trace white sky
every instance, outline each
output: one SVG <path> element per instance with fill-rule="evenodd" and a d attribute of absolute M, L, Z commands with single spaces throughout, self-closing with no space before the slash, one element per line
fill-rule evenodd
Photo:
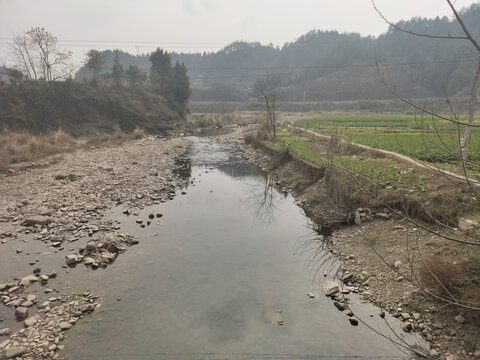
<path fill-rule="evenodd" d="M 173 51 L 197 52 L 202 51 L 215 51 L 235 40 L 258 41 L 265 44 L 271 43 L 278 45 L 293 41 L 301 35 L 313 29 L 344 31 L 376 36 L 386 31 L 387 26 L 374 10 L 370 0 L 90 0 L 0 0 L 0 38 L 9 38 L 16 33 L 21 33 L 35 26 L 42 26 L 62 40 L 61 45 L 74 51 L 74 59 L 78 64 L 89 49 L 121 48 L 134 54 L 151 51 L 156 46 Z M 452 16 L 445 0 L 376 0 L 377 5 L 390 20 L 395 21 L 417 17 Z M 8 53 L 8 39 L 0 39 L 0 63 L 10 64 L 11 60 Z M 460 9 L 479 0 L 455 0 L 456 7 Z M 132 41 L 126 45 L 112 41 Z M 80 42 L 64 42 L 64 40 L 80 40 Z M 143 44 L 138 42 L 155 42 L 155 44 Z M 100 44 L 92 41 L 107 41 Z"/>

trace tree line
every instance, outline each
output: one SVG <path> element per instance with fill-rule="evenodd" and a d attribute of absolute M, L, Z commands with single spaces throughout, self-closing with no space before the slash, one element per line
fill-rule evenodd
<path fill-rule="evenodd" d="M 106 60 L 103 53 L 97 50 L 92 49 L 87 54 L 84 62 L 85 66 L 91 73 L 91 83 L 96 86 L 100 82 L 112 85 L 116 87 L 129 86 L 141 86 L 149 88 L 156 94 L 161 96 L 169 101 L 174 102 L 186 108 L 191 91 L 189 79 L 186 66 L 177 62 L 172 67 L 170 56 L 167 52 L 157 47 L 157 50 L 150 54 L 149 59 L 151 64 L 149 73 L 144 72 L 136 65 L 129 65 L 125 70 L 119 59 L 119 51 L 115 50 L 115 55 L 111 72 L 104 72 Z"/>
<path fill-rule="evenodd" d="M 188 67 L 193 89 L 212 89 L 220 86 L 243 91 L 249 95 L 253 95 L 255 81 L 267 73 L 275 73 L 279 80 L 279 87 L 293 86 L 298 93 L 294 100 L 302 100 L 305 84 L 307 88 L 307 100 L 344 100 L 353 99 L 364 94 L 366 88 L 379 81 L 374 66 L 377 60 L 382 64 L 391 64 L 388 69 L 395 83 L 401 83 L 410 97 L 434 97 L 451 96 L 468 93 L 470 76 L 473 64 L 469 61 L 471 48 L 468 43 L 451 40 L 441 41 L 433 39 L 411 37 L 391 26 L 386 32 L 377 37 L 334 31 L 325 31 L 313 30 L 301 36 L 296 40 L 279 47 L 252 42 L 235 42 L 214 53 L 170 53 L 171 59 L 184 64 Z M 457 22 L 453 19 L 441 17 L 430 19 L 418 17 L 396 23 L 402 28 L 416 32 L 451 35 L 460 34 L 461 30 Z M 480 5 L 475 4 L 460 12 L 461 17 L 474 34 L 480 33 Z M 141 69 L 148 69 L 150 54 L 132 55 L 119 51 L 120 62 L 125 66 L 136 65 Z M 115 53 L 111 51 L 103 52 L 108 63 L 113 64 Z M 368 95 L 374 98 L 387 94 L 380 89 Z M 87 75 L 87 69 L 80 69 L 75 78 L 80 78 Z M 341 89 L 341 83 L 347 81 L 352 85 L 347 89 Z M 318 86 L 314 85 L 315 81 L 322 81 Z M 323 90 L 329 86 L 328 94 Z M 373 65 L 369 69 L 365 64 Z M 308 97 L 309 83 L 311 88 Z"/>

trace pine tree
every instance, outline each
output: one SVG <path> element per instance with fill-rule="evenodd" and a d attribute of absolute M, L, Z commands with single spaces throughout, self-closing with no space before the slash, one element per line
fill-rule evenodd
<path fill-rule="evenodd" d="M 183 63 L 181 64 L 177 61 L 173 70 L 174 99 L 176 102 L 184 107 L 186 106 L 191 93 L 190 84 L 189 78 L 187 74 L 187 69 Z"/>
<path fill-rule="evenodd" d="M 151 63 L 150 76 L 150 84 L 154 92 L 163 97 L 171 101 L 174 100 L 173 81 L 172 76 L 170 56 L 168 53 L 157 47 L 157 50 L 151 54 L 149 59 Z"/>

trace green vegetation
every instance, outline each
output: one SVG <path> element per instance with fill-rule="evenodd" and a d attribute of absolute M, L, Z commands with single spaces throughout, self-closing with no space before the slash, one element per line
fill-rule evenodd
<path fill-rule="evenodd" d="M 329 148 L 328 144 L 319 144 L 310 138 L 298 136 L 286 131 L 280 131 L 277 135 L 278 142 L 264 141 L 263 143 L 270 148 L 277 151 L 282 149 L 281 144 L 285 144 L 288 148 L 290 152 L 299 156 L 304 159 L 309 161 L 316 165 L 322 166 L 331 163 L 339 167 L 348 169 L 354 173 L 364 175 L 378 183 L 382 183 L 386 184 L 391 183 L 397 186 L 403 186 L 421 188 L 422 184 L 421 180 L 411 172 L 401 171 L 396 168 L 392 160 L 381 158 L 374 158 L 363 155 L 349 154 L 347 149 L 342 149 L 346 151 L 346 155 L 342 156 L 331 154 L 327 154 Z"/>
<path fill-rule="evenodd" d="M 300 120 L 295 122 L 295 126 L 316 131 L 323 134 L 340 134 L 354 142 L 380 149 L 397 152 L 426 162 L 453 162 L 459 154 L 459 138 L 456 125 L 445 120 L 421 119 L 412 115 L 352 115 L 322 114 L 309 119 Z M 480 161 L 480 130 L 474 129 L 470 145 L 470 160 Z M 479 122 L 480 118 L 475 120 Z"/>

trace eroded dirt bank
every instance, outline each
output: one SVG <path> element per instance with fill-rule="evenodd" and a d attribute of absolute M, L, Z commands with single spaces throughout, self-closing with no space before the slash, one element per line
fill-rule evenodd
<path fill-rule="evenodd" d="M 239 130 L 231 134 L 219 137 L 218 141 L 235 143 L 244 150 L 248 157 L 271 174 L 279 188 L 292 193 L 307 215 L 320 225 L 327 224 L 333 229 L 325 244 L 334 255 L 344 263 L 338 275 L 339 279 L 349 291 L 357 292 L 367 301 L 374 303 L 401 320 L 403 331 L 418 334 L 430 345 L 429 357 L 452 360 L 480 358 L 479 342 L 478 311 L 454 305 L 457 300 L 454 294 L 436 289 L 435 282 L 426 285 L 424 264 L 438 264 L 434 271 L 443 274 L 455 274 L 458 270 L 469 271 L 467 283 L 458 284 L 458 279 L 452 278 L 451 290 L 461 285 L 463 298 L 477 304 L 478 281 L 477 263 L 471 263 L 472 258 L 479 258 L 478 249 L 454 243 L 427 232 L 385 209 L 358 208 L 359 222 L 348 225 L 344 223 L 345 217 L 338 208 L 334 197 L 325 186 L 325 179 L 321 176 L 314 176 L 293 160 L 278 166 L 272 157 L 256 147 L 244 143 L 244 130 Z M 452 228 L 452 235 L 457 236 Z"/>
<path fill-rule="evenodd" d="M 42 162 L 43 166 L 0 176 L 0 358 L 21 358 L 26 359 L 57 358 L 65 332 L 79 320 L 101 306 L 101 299 L 88 291 L 88 284 L 78 293 L 66 288 L 55 288 L 55 281 L 68 271 L 68 266 L 84 265 L 94 269 L 108 266 L 138 240 L 128 234 L 119 233 L 119 225 L 103 218 L 103 211 L 114 205 L 122 204 L 127 212 L 132 213 L 145 206 L 166 201 L 175 196 L 175 190 L 181 187 L 183 181 L 176 172 L 175 157 L 184 152 L 187 141 L 178 138 L 164 139 L 151 137 L 119 146 L 76 151 L 55 160 Z M 62 265 L 57 268 L 43 268 L 43 259 L 52 256 L 59 259 Z"/>

